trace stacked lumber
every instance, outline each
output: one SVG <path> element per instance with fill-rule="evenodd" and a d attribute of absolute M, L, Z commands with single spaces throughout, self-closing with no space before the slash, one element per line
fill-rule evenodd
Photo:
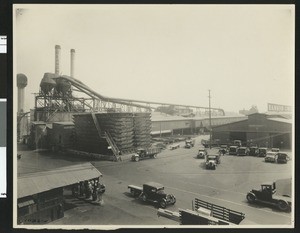
<path fill-rule="evenodd" d="M 151 130 L 151 113 L 134 113 L 134 119 L 133 117 L 134 126 L 134 130 L 133 128 L 134 134 L 134 146 L 137 148 L 141 147 L 144 148 L 150 147 L 151 143 L 151 134 L 150 136 Z"/>
<path fill-rule="evenodd" d="M 92 116 L 91 113 L 77 114 L 73 115 L 73 120 L 75 125 L 77 150 L 102 154 L 109 154 L 108 144 L 104 136 L 104 132 L 108 132 L 122 154 L 134 151 L 137 148 L 141 147 L 145 148 L 151 146 L 151 138 L 150 134 L 151 130 L 151 113 L 129 113 L 116 112 L 112 113 L 95 113 L 96 121 L 100 129 L 99 133 Z"/>

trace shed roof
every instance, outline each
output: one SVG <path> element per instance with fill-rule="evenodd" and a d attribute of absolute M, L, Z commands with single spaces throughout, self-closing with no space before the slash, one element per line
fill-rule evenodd
<path fill-rule="evenodd" d="M 74 184 L 78 182 L 87 180 L 95 178 L 102 176 L 102 174 L 90 163 L 83 163 L 85 164 L 80 164 L 68 166 L 53 170 L 44 172 L 32 173 L 18 178 L 18 198 L 29 196 L 38 193 L 44 192 L 49 190 Z"/>

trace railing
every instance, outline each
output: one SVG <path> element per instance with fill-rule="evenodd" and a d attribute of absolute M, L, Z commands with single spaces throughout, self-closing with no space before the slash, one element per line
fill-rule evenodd
<path fill-rule="evenodd" d="M 239 224 L 245 217 L 245 214 L 243 213 L 228 209 L 224 207 L 213 204 L 196 198 L 195 201 L 195 208 L 197 209 L 200 207 L 207 209 L 212 211 L 212 216 L 219 219 L 230 222 L 235 224 Z"/>

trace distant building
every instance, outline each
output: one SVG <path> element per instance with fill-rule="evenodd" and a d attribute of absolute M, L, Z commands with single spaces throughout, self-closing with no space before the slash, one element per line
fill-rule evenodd
<path fill-rule="evenodd" d="M 292 120 L 280 115 L 266 114 L 259 113 L 249 114 L 248 119 L 226 124 L 213 127 L 212 131 L 212 135 L 213 139 L 219 139 L 223 143 L 229 143 L 235 140 L 242 140 L 242 143 L 249 146 L 254 145 L 271 148 L 272 147 L 276 147 L 282 149 L 291 149 L 292 145 Z"/>
<path fill-rule="evenodd" d="M 258 113 L 258 111 L 257 106 L 253 105 L 249 110 L 245 110 L 245 109 L 239 111 L 240 114 L 244 115 L 248 115 L 256 113 Z"/>

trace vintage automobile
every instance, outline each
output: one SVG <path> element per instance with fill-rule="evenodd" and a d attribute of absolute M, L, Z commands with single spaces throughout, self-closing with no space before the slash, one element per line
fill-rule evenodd
<path fill-rule="evenodd" d="M 258 154 L 258 147 L 254 146 L 251 146 L 249 149 L 249 155 L 252 156 L 257 156 Z"/>
<path fill-rule="evenodd" d="M 278 148 L 271 148 L 271 151 L 274 152 L 279 152 L 281 150 Z"/>
<path fill-rule="evenodd" d="M 223 156 L 224 155 L 228 152 L 228 146 L 226 145 L 221 145 L 219 150 L 219 154 L 220 152 Z"/>
<path fill-rule="evenodd" d="M 286 194 L 280 195 L 276 195 L 276 183 L 274 182 L 272 183 L 265 183 L 261 185 L 261 189 L 259 190 L 252 189 L 251 191 L 247 193 L 246 197 L 248 201 L 248 202 L 253 203 L 255 202 L 260 203 L 264 203 L 273 205 L 277 207 L 282 211 L 290 211 L 291 209 L 291 198 L 290 196 Z"/>
<path fill-rule="evenodd" d="M 131 159 L 133 161 L 137 162 L 142 159 L 149 158 L 156 158 L 158 153 L 162 152 L 161 151 L 161 149 L 157 147 L 152 147 L 154 148 L 139 148 L 136 153 L 132 154 Z"/>
<path fill-rule="evenodd" d="M 258 156 L 261 157 L 265 157 L 267 153 L 267 148 L 263 147 L 259 147 L 258 150 Z"/>
<path fill-rule="evenodd" d="M 219 165 L 220 161 L 220 156 L 218 155 L 207 155 L 206 160 L 206 164 L 205 162 L 206 169 L 211 169 L 215 170 L 218 163 Z"/>
<path fill-rule="evenodd" d="M 287 163 L 287 162 L 289 158 L 287 154 L 286 153 L 282 153 L 280 152 L 276 154 L 276 162 L 279 163 Z"/>
<path fill-rule="evenodd" d="M 230 146 L 229 149 L 229 153 L 228 151 L 229 155 L 237 155 L 237 151 L 239 147 L 237 146 Z"/>
<path fill-rule="evenodd" d="M 249 149 L 246 147 L 239 147 L 237 150 L 237 155 L 240 156 L 244 156 L 249 155 Z"/>
<path fill-rule="evenodd" d="M 267 152 L 266 156 L 265 157 L 265 162 L 276 162 L 276 157 L 277 153 L 275 152 Z"/>
<path fill-rule="evenodd" d="M 195 143 L 195 139 L 187 139 L 185 142 L 185 148 L 191 149 L 190 148 L 194 147 Z"/>
<path fill-rule="evenodd" d="M 176 203 L 176 199 L 174 195 L 172 194 L 166 194 L 164 191 L 164 187 L 162 184 L 154 182 L 150 182 L 143 184 L 143 187 L 141 187 L 133 185 L 128 185 L 128 187 L 132 196 L 136 197 L 140 197 L 144 202 L 150 202 L 158 204 L 161 208 L 166 208 L 167 205 L 173 205 Z"/>
<path fill-rule="evenodd" d="M 207 152 L 205 148 L 200 148 L 197 155 L 197 158 L 205 158 L 205 157 L 207 154 Z"/>

